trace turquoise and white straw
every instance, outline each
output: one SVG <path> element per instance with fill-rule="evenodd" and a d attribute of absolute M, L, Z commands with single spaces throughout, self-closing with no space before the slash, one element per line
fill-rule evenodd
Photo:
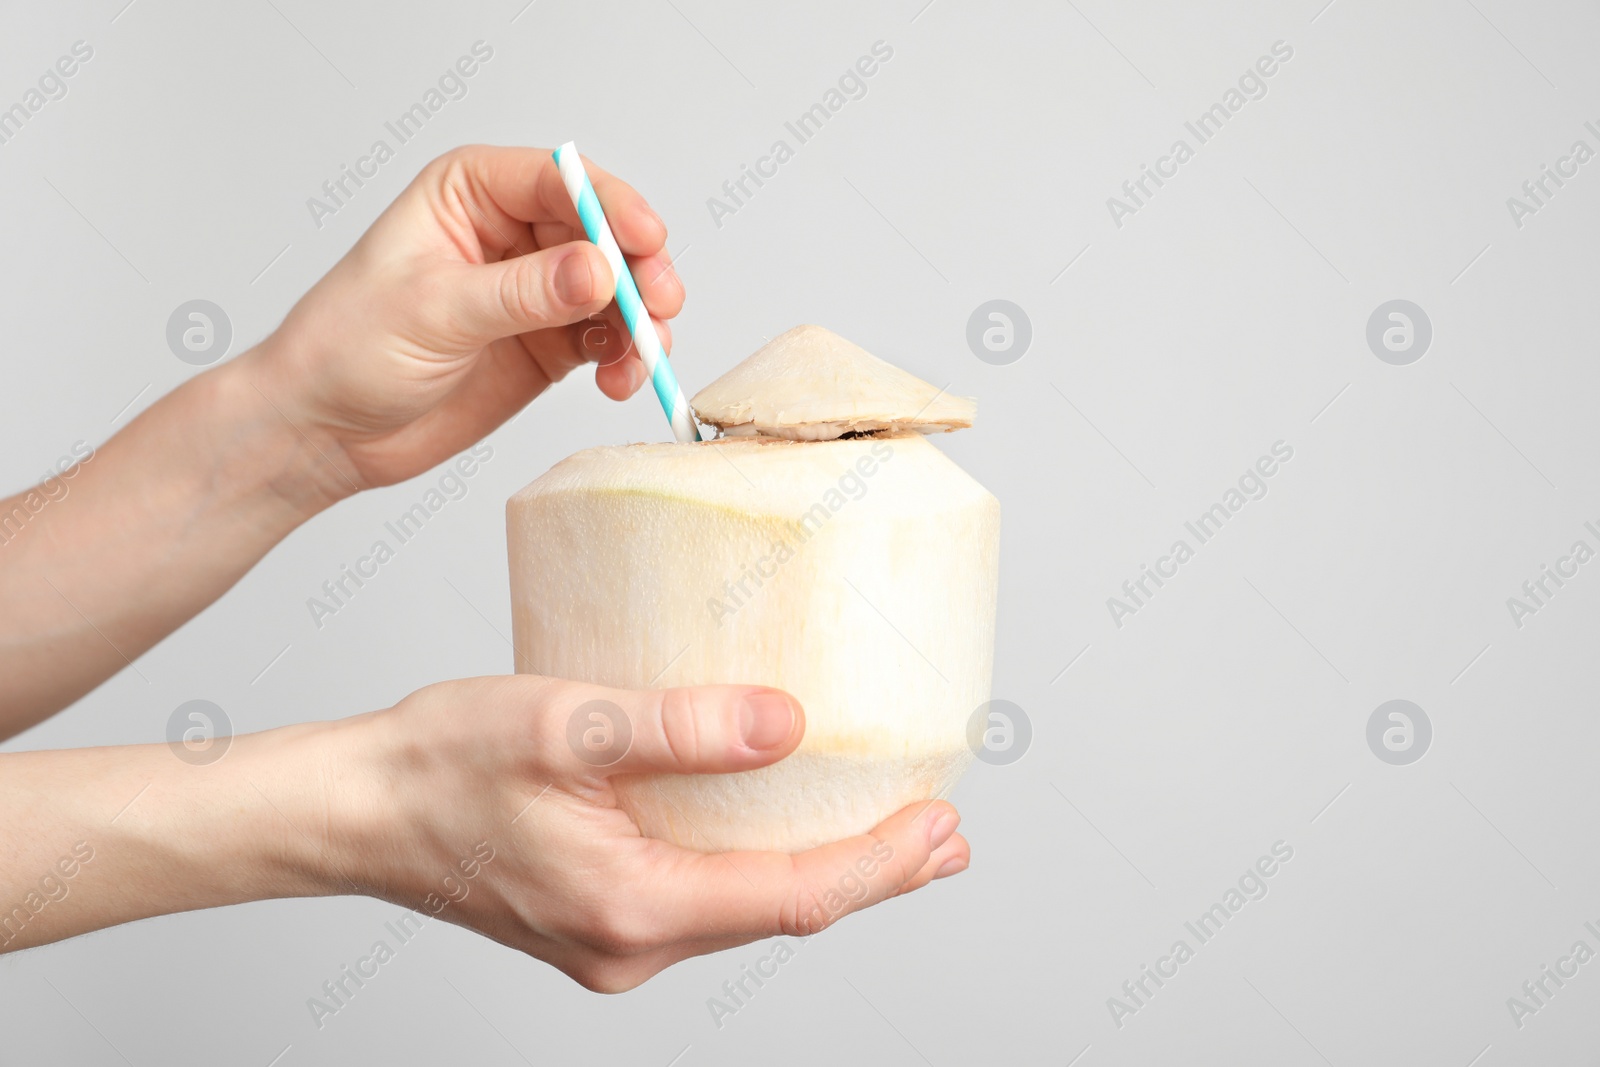
<path fill-rule="evenodd" d="M 657 396 L 668 417 L 677 441 L 694 442 L 702 440 L 699 431 L 630 271 L 607 221 L 574 142 L 567 142 L 555 150 L 554 157 L 566 188 L 574 204 L 587 236 L 603 252 L 615 279 L 615 299 L 648 373 Z"/>

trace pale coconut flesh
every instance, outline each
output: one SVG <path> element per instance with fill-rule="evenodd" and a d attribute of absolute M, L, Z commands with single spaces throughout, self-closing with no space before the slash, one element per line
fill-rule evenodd
<path fill-rule="evenodd" d="M 972 403 L 940 392 L 818 327 L 787 333 L 693 399 L 697 412 L 712 424 L 738 407 L 759 430 L 696 444 L 642 444 L 588 449 L 568 458 L 514 496 L 507 507 L 515 650 L 519 670 L 633 689 L 724 683 L 769 685 L 791 692 L 805 708 L 806 732 L 798 750 L 772 767 L 730 774 L 617 776 L 618 800 L 645 834 L 703 851 L 757 849 L 793 852 L 864 832 L 908 804 L 946 794 L 970 762 L 969 721 L 989 698 L 998 564 L 999 506 L 994 497 L 930 443 L 923 433 L 971 423 Z M 787 339 L 780 351 L 791 373 L 736 377 Z M 820 353 L 821 380 L 809 380 L 798 368 L 807 345 Z M 806 427 L 838 428 L 832 440 L 807 438 Z M 735 403 L 728 380 L 743 381 L 745 398 Z"/>

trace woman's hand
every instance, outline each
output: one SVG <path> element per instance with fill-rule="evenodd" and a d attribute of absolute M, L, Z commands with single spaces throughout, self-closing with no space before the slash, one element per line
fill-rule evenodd
<path fill-rule="evenodd" d="M 803 713 L 787 694 L 759 687 L 721 686 L 630 692 L 526 675 L 446 682 L 420 690 L 387 711 L 235 737 L 220 754 L 159 745 L 0 754 L 0 853 L 0 900 L 25 903 L 0 919 L 0 953 L 150 916 L 276 897 L 366 894 L 415 910 L 419 918 L 442 917 L 546 961 L 594 991 L 629 990 L 678 960 L 778 935 L 809 936 L 847 914 L 966 868 L 970 853 L 952 806 L 939 800 L 909 806 L 864 835 L 792 856 L 774 852 L 699 853 L 644 837 L 616 802 L 612 778 L 642 772 L 719 773 L 765 766 L 794 751 L 804 731 Z M 618 763 L 596 769 L 569 748 L 567 722 L 583 704 L 605 699 L 628 717 L 632 742 Z"/>
<path fill-rule="evenodd" d="M 262 344 L 193 378 L 142 413 L 112 439 L 44 486 L 0 501 L 0 738 L 8 737 L 67 705 L 128 664 L 221 595 L 283 537 L 314 514 L 361 489 L 394 483 L 422 473 L 474 443 L 579 364 L 598 360 L 597 383 L 614 399 L 631 395 L 646 377 L 613 305 L 613 280 L 603 257 L 584 237 L 548 150 L 478 147 L 456 150 L 432 162 Z M 684 293 L 665 252 L 665 227 L 634 190 L 590 164 L 587 169 L 651 314 L 659 321 L 678 313 Z"/>
<path fill-rule="evenodd" d="M 955 810 L 943 800 L 909 806 L 867 834 L 793 856 L 771 852 L 700 853 L 644 837 L 617 803 L 610 779 L 622 773 L 725 773 L 772 764 L 795 749 L 804 731 L 803 712 L 791 698 L 776 690 L 738 685 L 634 692 L 521 675 L 450 682 L 427 687 L 367 722 L 361 746 L 376 774 L 355 807 L 372 815 L 330 854 L 352 855 L 350 875 L 364 879 L 363 891 L 421 910 L 431 893 L 443 917 L 553 964 L 591 990 L 614 992 L 632 988 L 676 961 L 777 935 L 806 936 L 846 914 L 964 869 L 970 856 Z M 618 763 L 597 769 L 569 748 L 567 721 L 585 703 L 599 699 L 621 708 L 632 729 L 632 742 Z M 468 891 L 453 903 L 443 878 Z"/>
<path fill-rule="evenodd" d="M 614 280 L 602 254 L 585 237 L 549 149 L 474 146 L 454 150 L 429 164 L 338 264 L 300 301 L 275 333 L 247 358 L 254 360 L 257 387 L 361 489 L 398 482 L 423 472 L 486 435 L 549 386 L 583 363 L 598 361 L 597 384 L 612 399 L 628 398 L 646 378 L 644 369 L 613 304 Z M 586 161 L 587 170 L 666 348 L 671 338 L 664 322 L 682 307 L 685 292 L 667 256 L 665 225 L 633 188 Z"/>
<path fill-rule="evenodd" d="M 553 964 L 594 990 L 626 990 L 679 959 L 779 934 L 808 935 L 854 910 L 965 868 L 969 853 L 948 803 L 915 804 L 863 836 L 803 853 L 697 853 L 644 837 L 615 800 L 615 774 L 728 772 L 768 765 L 793 751 L 805 728 L 800 708 L 775 690 L 732 686 L 631 693 L 523 675 L 434 685 L 385 712 L 235 738 L 220 759 L 191 759 L 165 745 L 0 754 L 0 900 L 23 902 L 0 917 L 0 950 L 22 948 L 153 915 L 275 897 L 366 893 L 471 927 Z M 41 505 L 24 494 L 2 503 L 18 524 L 0 556 L 1 737 L 72 701 L 214 600 L 282 536 L 350 490 L 409 479 L 472 444 L 577 365 L 596 359 L 601 390 L 620 399 L 643 383 L 644 371 L 617 318 L 598 314 L 613 298 L 605 259 L 583 238 L 549 152 L 535 149 L 465 148 L 433 162 L 262 345 L 194 379 L 150 408 L 73 472 L 72 499 Z M 589 173 L 653 317 L 671 318 L 684 295 L 664 250 L 665 228 L 634 191 L 591 165 Z M 633 746 L 616 764 L 597 770 L 567 747 L 566 721 L 583 702 L 607 699 L 630 718 Z"/>

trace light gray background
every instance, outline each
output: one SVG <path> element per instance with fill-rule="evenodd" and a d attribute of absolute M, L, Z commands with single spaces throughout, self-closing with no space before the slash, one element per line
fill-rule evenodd
<path fill-rule="evenodd" d="M 319 1032 L 305 1005 L 323 980 L 365 951 L 397 908 L 357 899 L 276 902 L 139 923 L 0 960 L 0 1061 L 33 1064 L 632 1063 L 1440 1064 L 1589 1063 L 1600 1050 L 1600 962 L 1592 962 L 1519 1031 L 1504 1002 L 1600 919 L 1596 686 L 1600 563 L 1591 563 L 1519 631 L 1504 601 L 1600 518 L 1592 245 L 1600 217 L 1600 162 L 1592 162 L 1519 230 L 1505 202 L 1600 118 L 1593 7 L 1489 0 L 976 4 L 950 0 L 760 6 L 681 0 L 595 5 L 555 0 L 420 4 L 115 0 L 7 7 L 0 42 L 0 104 L 9 104 L 79 38 L 96 56 L 0 155 L 0 232 L 6 325 L 0 486 L 27 486 L 78 438 L 96 444 L 195 370 L 166 350 L 165 320 L 180 302 L 205 297 L 228 310 L 238 352 L 264 335 L 433 154 L 473 141 L 551 146 L 567 138 L 644 191 L 668 222 L 691 297 L 676 327 L 675 365 L 690 393 L 787 326 L 818 321 L 951 391 L 981 398 L 979 426 L 938 443 L 1003 501 L 1004 553 L 994 691 L 1032 716 L 1034 747 L 1015 766 L 976 766 L 955 792 L 975 857 L 969 873 L 844 923 L 811 943 L 719 1031 L 705 1005 L 762 947 L 687 962 L 623 997 L 592 996 L 550 968 L 447 924 L 432 924 Z M 320 632 L 304 602 L 433 482 L 429 476 L 345 503 L 295 534 L 213 607 L 114 680 L 8 749 L 159 741 L 177 704 L 213 699 L 241 732 L 381 708 L 429 681 L 511 669 L 502 502 L 566 453 L 594 444 L 665 437 L 665 422 L 649 397 L 612 405 L 579 373 L 492 438 L 496 458 Z M 347 208 L 317 230 L 305 200 L 480 38 L 495 58 Z M 1296 450 L 1270 486 L 1121 630 L 1104 603 L 1279 438 Z M 1296 851 L 1256 901 L 1119 1030 L 1105 1003 L 1280 838 Z M 717 228 L 705 203 L 880 38 L 895 57 L 749 204 Z M 1105 203 L 1279 39 L 1295 56 L 1136 216 L 1115 227 Z M 1395 297 L 1416 301 L 1433 321 L 1432 348 L 1410 367 L 1380 363 L 1364 342 L 1368 314 Z M 1364 740 L 1372 709 L 1403 696 L 1432 717 L 1432 750 L 1410 767 L 1381 763 Z M 967 350 L 968 314 L 996 297 L 1025 307 L 1035 336 L 1024 359 L 991 367 Z"/>

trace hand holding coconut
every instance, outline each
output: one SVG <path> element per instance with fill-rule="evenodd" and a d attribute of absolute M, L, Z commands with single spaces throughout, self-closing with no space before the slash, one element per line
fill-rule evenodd
<path fill-rule="evenodd" d="M 424 688 L 384 712 L 239 736 L 217 763 L 197 767 L 177 761 L 165 745 L 0 754 L 0 772 L 7 787 L 0 809 L 29 815 L 0 823 L 8 860 L 0 867 L 0 900 L 40 902 L 34 915 L 0 914 L 0 953 L 154 915 L 270 898 L 361 893 L 464 926 L 550 963 L 594 991 L 629 989 L 679 960 L 773 936 L 814 934 L 842 916 L 965 868 L 969 855 L 954 809 L 944 802 L 920 802 L 865 834 L 793 856 L 774 852 L 704 854 L 645 837 L 618 804 L 615 782 L 637 774 L 714 775 L 768 766 L 793 752 L 804 732 L 804 713 L 787 695 L 769 689 L 739 685 L 633 692 L 538 677 L 516 676 L 447 682 Z M 571 739 L 571 725 L 599 703 L 624 723 L 628 740 L 604 767 Z M 36 882 L 75 840 L 91 855 L 66 895 L 44 904 Z"/>
<path fill-rule="evenodd" d="M 619 803 L 616 782 L 641 775 L 712 776 L 769 766 L 792 753 L 804 734 L 804 712 L 789 696 L 771 689 L 735 685 L 632 692 L 532 676 L 446 682 L 420 691 L 371 720 L 361 762 L 376 780 L 404 785 L 374 785 L 373 809 L 390 812 L 344 865 L 383 879 L 364 890 L 410 907 L 420 900 L 457 855 L 483 836 L 496 850 L 468 895 L 439 914 L 553 964 L 590 989 L 613 992 L 631 988 L 679 960 L 773 936 L 814 934 L 842 916 L 966 868 L 970 853 L 954 809 L 944 801 L 924 801 L 900 811 L 867 833 L 794 855 L 766 851 L 705 854 L 646 837 Z M 598 754 L 574 736 L 574 726 L 603 722 L 604 716 L 621 717 L 613 751 Z"/>
<path fill-rule="evenodd" d="M 847 359 L 819 404 L 741 407 L 737 379 L 716 399 L 717 425 L 752 439 L 698 444 L 687 466 L 651 452 L 588 459 L 520 494 L 524 528 L 513 532 L 519 667 L 584 677 L 584 684 L 535 675 L 435 684 L 384 712 L 236 737 L 219 760 L 187 760 L 176 744 L 0 754 L 0 902 L 23 902 L 0 919 L 0 953 L 158 914 L 278 897 L 365 893 L 437 914 L 550 962 L 594 990 L 625 990 L 679 959 L 778 934 L 808 935 L 845 914 L 966 868 L 969 850 L 942 795 L 966 764 L 965 712 L 987 692 L 997 529 L 994 502 L 916 433 L 967 424 L 971 409 L 869 366 L 870 389 L 843 388 Z M 0 503 L 0 739 L 15 734 L 75 701 L 213 602 L 296 526 L 352 492 L 414 477 L 470 446 L 579 364 L 595 361 L 601 391 L 621 400 L 646 380 L 613 306 L 611 268 L 587 240 L 548 150 L 471 147 L 434 161 L 261 345 L 188 380 L 65 474 L 73 500 L 47 485 Z M 615 523 L 606 483 L 643 507 L 635 537 L 600 549 L 685 562 L 670 578 L 721 585 L 723 564 L 712 552 L 679 556 L 672 524 L 708 531 L 725 552 L 759 546 L 819 473 L 842 480 L 886 448 L 900 472 L 811 543 L 762 605 L 739 606 L 735 623 L 691 603 L 684 632 L 708 638 L 694 654 L 656 662 L 656 620 L 557 597 L 530 603 L 521 590 L 589 566 L 597 582 L 630 581 L 614 560 L 550 553 L 588 517 Z M 665 228 L 634 191 L 591 165 L 587 170 L 662 343 L 684 296 L 665 251 Z M 807 602 L 795 590 L 853 573 L 876 611 L 903 612 L 905 588 L 922 588 L 916 607 L 949 617 L 936 639 L 915 619 L 900 624 L 938 666 L 928 678 L 830 584 Z M 630 741 L 607 762 L 570 738 L 598 702 L 625 725 Z M 763 491 L 734 503 L 711 473 L 742 466 Z M 813 385 L 803 344 L 768 377 Z M 442 879 L 471 863 L 470 890 L 435 910 Z M 832 628 L 865 636 L 855 651 L 815 640 Z M 797 809 L 793 797 L 819 789 L 836 794 L 815 810 Z M 887 586 L 843 564 L 888 562 Z M 608 653 L 589 639 L 611 633 L 623 637 Z M 628 596 L 670 588 L 640 579 Z"/>
<path fill-rule="evenodd" d="M 904 372 L 821 327 L 801 326 L 781 334 L 694 397 L 695 411 L 727 436 L 710 442 L 592 448 L 569 457 L 513 497 L 507 511 L 517 668 L 625 687 L 744 681 L 780 687 L 805 702 L 810 728 L 797 753 L 772 767 L 718 776 L 645 775 L 618 782 L 618 800 L 646 834 L 699 850 L 766 849 L 790 853 L 863 832 L 908 804 L 948 793 L 982 742 L 972 730 L 990 696 L 999 548 L 999 502 L 927 440 L 927 435 L 971 426 L 975 405 Z"/>

